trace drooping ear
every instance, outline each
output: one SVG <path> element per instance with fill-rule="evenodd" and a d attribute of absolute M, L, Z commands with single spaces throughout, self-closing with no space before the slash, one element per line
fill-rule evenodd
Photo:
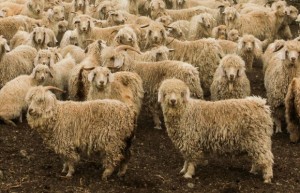
<path fill-rule="evenodd" d="M 224 68 L 223 67 L 222 63 L 221 62 L 215 72 L 215 75 L 213 76 L 218 77 L 226 77 L 226 73 Z"/>
<path fill-rule="evenodd" d="M 203 17 L 199 17 L 198 22 L 199 23 L 203 23 Z"/>
<path fill-rule="evenodd" d="M 53 8 L 52 10 L 50 7 L 50 10 L 49 8 L 47 12 L 48 18 L 52 18 L 54 14 Z"/>
<path fill-rule="evenodd" d="M 75 25 L 80 23 L 80 19 L 77 17 L 75 17 L 73 21 L 74 26 Z"/>
<path fill-rule="evenodd" d="M 214 27 L 212 30 L 212 36 L 213 38 L 218 39 L 218 37 L 219 27 Z"/>
<path fill-rule="evenodd" d="M 263 53 L 262 48 L 262 43 L 259 39 L 255 38 L 254 45 L 254 54 L 256 58 L 259 58 L 262 54 Z"/>
<path fill-rule="evenodd" d="M 108 80 L 111 84 L 114 80 L 114 74 L 110 72 L 109 75 Z"/>
<path fill-rule="evenodd" d="M 280 50 L 284 47 L 284 44 L 278 43 L 275 45 L 275 48 L 273 52 L 276 52 Z"/>
<path fill-rule="evenodd" d="M 84 51 L 84 53 L 88 53 L 89 47 L 87 46 Z"/>
<path fill-rule="evenodd" d="M 54 77 L 51 71 L 49 70 L 51 69 L 47 69 L 47 71 L 49 74 L 52 79 Z"/>
<path fill-rule="evenodd" d="M 189 101 L 190 97 L 190 92 L 189 88 L 186 88 L 186 92 L 185 90 L 182 94 L 183 94 L 182 98 L 183 96 L 183 102 L 186 103 Z"/>
<path fill-rule="evenodd" d="M 31 75 L 35 80 L 36 77 L 36 68 L 34 68 Z"/>
<path fill-rule="evenodd" d="M 43 44 L 49 45 L 47 44 L 50 43 L 50 39 L 52 38 L 50 38 L 48 33 L 44 32 L 44 35 Z"/>
<path fill-rule="evenodd" d="M 286 49 L 282 49 L 279 53 L 278 51 L 278 58 L 281 60 L 285 60 L 286 58 Z"/>
<path fill-rule="evenodd" d="M 30 2 L 29 0 L 27 5 L 29 9 L 32 9 L 32 5 L 31 0 Z"/>
<path fill-rule="evenodd" d="M 243 38 L 239 38 L 237 44 L 237 49 L 240 50 L 243 48 Z"/>
<path fill-rule="evenodd" d="M 220 15 L 224 14 L 225 6 L 223 5 L 222 5 L 218 6 L 218 7 Z"/>
<path fill-rule="evenodd" d="M 255 49 L 262 50 L 262 43 L 259 39 L 255 38 L 255 43 L 254 41 L 255 45 Z"/>
<path fill-rule="evenodd" d="M 163 95 L 162 89 L 159 89 L 158 96 L 158 103 L 159 103 L 163 102 L 164 98 L 164 93 Z"/>
<path fill-rule="evenodd" d="M 95 76 L 95 72 L 93 71 L 89 73 L 88 76 L 88 81 L 91 82 L 92 82 Z"/>
<path fill-rule="evenodd" d="M 119 35 L 115 37 L 115 40 L 119 45 L 121 41 L 121 36 Z"/>
<path fill-rule="evenodd" d="M 4 48 L 6 52 L 9 52 L 10 50 L 10 48 L 8 44 L 7 45 L 7 41 L 4 45 Z"/>

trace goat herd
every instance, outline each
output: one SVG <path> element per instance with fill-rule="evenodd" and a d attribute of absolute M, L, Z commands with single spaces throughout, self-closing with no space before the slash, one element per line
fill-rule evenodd
<path fill-rule="evenodd" d="M 298 142 L 300 135 L 299 131 L 300 99 L 300 41 L 291 31 L 290 26 L 300 21 L 297 8 L 284 1 L 254 0 L 73 0 L 0 0 L 0 119 L 6 124 L 17 127 L 16 119 L 22 122 L 23 113 L 27 112 L 26 119 L 30 127 L 35 130 L 49 147 L 64 160 L 63 171 L 68 178 L 72 176 L 82 153 L 88 155 L 99 153 L 104 167 L 102 179 L 106 180 L 117 170 L 119 176 L 124 176 L 128 166 L 132 141 L 135 137 L 138 118 L 142 116 L 153 119 L 155 129 L 163 129 L 162 116 L 167 134 L 184 159 L 183 167 L 180 172 L 184 178 L 192 178 L 195 174 L 195 167 L 204 162 L 206 153 L 226 154 L 247 153 L 252 163 L 251 173 L 262 172 L 265 183 L 271 183 L 273 172 L 272 136 L 273 131 L 282 132 L 282 123 L 286 123 L 291 142 Z M 251 72 L 254 61 L 262 62 L 267 99 L 251 96 L 250 82 L 246 75 Z"/>

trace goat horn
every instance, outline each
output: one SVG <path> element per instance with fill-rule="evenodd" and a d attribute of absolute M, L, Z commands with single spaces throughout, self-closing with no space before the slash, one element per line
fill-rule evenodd
<path fill-rule="evenodd" d="M 175 28 L 164 25 L 165 29 L 166 28 L 174 29 Z"/>
<path fill-rule="evenodd" d="M 147 24 L 140 26 L 140 28 L 145 28 L 149 26 L 151 24 Z"/>
<path fill-rule="evenodd" d="M 53 90 L 58 91 L 64 93 L 65 93 L 65 91 L 53 86 L 46 86 L 44 87 L 46 91 L 49 90 Z"/>
<path fill-rule="evenodd" d="M 117 52 L 128 49 L 136 52 L 139 54 L 140 54 L 142 53 L 138 50 L 130 46 L 126 45 L 121 45 L 115 48 L 116 53 Z"/>
<path fill-rule="evenodd" d="M 87 41 L 91 42 L 95 42 L 94 41 L 93 39 L 87 39 L 85 40 L 83 41 L 85 42 L 89 42 Z"/>
<path fill-rule="evenodd" d="M 91 71 L 92 70 L 96 68 L 94 67 L 88 67 L 90 68 L 83 67 L 82 69 L 87 71 Z"/>
<path fill-rule="evenodd" d="M 113 30 L 111 33 L 111 34 L 116 33 L 119 31 L 117 30 Z"/>

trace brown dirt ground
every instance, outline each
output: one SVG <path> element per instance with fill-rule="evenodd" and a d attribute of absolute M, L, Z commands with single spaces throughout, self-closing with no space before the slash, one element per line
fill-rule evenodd
<path fill-rule="evenodd" d="M 154 130 L 151 122 L 147 121 L 140 121 L 135 140 L 132 147 L 133 156 L 129 164 L 129 168 L 124 179 L 119 179 L 113 176 L 107 183 L 100 180 L 101 174 L 104 171 L 100 165 L 92 161 L 82 160 L 78 166 L 73 179 L 67 179 L 61 176 L 62 162 L 60 158 L 51 150 L 46 147 L 37 133 L 29 128 L 27 124 L 19 124 L 17 128 L 9 127 L 0 122 L 0 193 L 25 192 L 31 193 L 45 192 L 70 193 L 119 192 L 148 193 L 163 192 L 204 192 L 227 193 L 247 192 L 264 193 L 300 193 L 300 148 L 299 144 L 291 144 L 287 133 L 273 134 L 273 152 L 275 157 L 274 174 L 273 184 L 264 184 L 261 175 L 256 176 L 249 173 L 250 167 L 250 162 L 246 156 L 238 156 L 234 158 L 222 156 L 213 156 L 208 158 L 209 162 L 208 166 L 198 167 L 194 178 L 188 181 L 178 174 L 183 163 L 183 159 L 179 153 L 174 147 L 167 135 L 165 130 Z M 257 95 L 265 97 L 261 64 L 257 63 L 252 72 L 248 74 L 251 84 L 253 95 Z"/>

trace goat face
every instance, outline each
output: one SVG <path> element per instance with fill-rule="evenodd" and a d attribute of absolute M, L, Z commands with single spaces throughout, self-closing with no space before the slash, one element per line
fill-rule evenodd
<path fill-rule="evenodd" d="M 43 13 L 44 7 L 44 0 L 29 0 L 28 2 L 28 6 L 32 11 L 38 15 L 41 15 L 39 14 Z"/>
<path fill-rule="evenodd" d="M 90 16 L 86 15 L 81 15 L 74 18 L 74 23 L 78 30 L 80 34 L 83 33 L 88 33 L 91 29 L 92 22 Z"/>
<path fill-rule="evenodd" d="M 158 103 L 159 101 L 162 105 L 167 106 L 171 108 L 181 108 L 181 107 L 183 104 L 188 102 L 190 96 L 190 92 L 188 86 L 182 81 L 178 79 L 168 79 L 164 81 L 163 81 L 159 89 L 158 96 Z"/>
<path fill-rule="evenodd" d="M 48 66 L 42 65 L 40 64 L 38 65 L 34 68 L 33 73 L 34 79 L 38 81 L 40 84 L 51 78 L 53 78 L 53 76 Z"/>
<path fill-rule="evenodd" d="M 46 32 L 44 27 L 35 27 L 32 33 L 33 33 L 33 40 L 36 44 L 40 45 L 43 45 L 45 42 L 46 36 Z"/>
<path fill-rule="evenodd" d="M 62 6 L 54 6 L 52 10 L 52 17 L 54 21 L 62 21 L 66 18 L 64 17 L 65 15 L 64 7 Z"/>
<path fill-rule="evenodd" d="M 113 75 L 109 69 L 105 67 L 97 67 L 89 73 L 88 78 L 89 81 L 92 82 L 93 86 L 100 90 L 103 90 L 107 85 L 113 81 Z"/>
<path fill-rule="evenodd" d="M 123 14 L 117 11 L 113 11 L 108 13 L 108 16 L 107 20 L 115 25 L 123 25 L 125 23 L 126 19 Z"/>
<path fill-rule="evenodd" d="M 34 63 L 35 65 L 40 64 L 49 66 L 54 63 L 53 60 L 51 51 L 46 49 L 42 49 L 44 50 L 39 50 L 35 59 L 34 58 Z"/>
<path fill-rule="evenodd" d="M 166 31 L 163 25 L 159 23 L 154 23 L 150 24 L 146 32 L 146 38 L 148 45 L 146 45 L 150 47 L 155 44 L 157 45 L 161 45 L 165 44 L 166 38 Z"/>

